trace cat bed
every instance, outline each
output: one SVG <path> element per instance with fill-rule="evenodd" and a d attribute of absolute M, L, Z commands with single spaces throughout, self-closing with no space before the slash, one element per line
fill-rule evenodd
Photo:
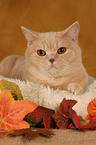
<path fill-rule="evenodd" d="M 57 113 L 58 111 L 60 102 L 61 103 L 63 99 L 64 98 L 74 100 L 78 101 L 77 102 L 73 108 L 77 113 L 77 115 L 79 115 L 83 117 L 85 120 L 86 115 L 88 114 L 87 109 L 88 104 L 95 98 L 96 98 L 96 80 L 94 79 L 93 83 L 90 84 L 86 89 L 84 93 L 80 95 L 76 95 L 64 90 L 58 90 L 60 89 L 54 90 L 52 88 L 44 86 L 45 85 L 36 84 L 28 81 L 26 82 L 16 79 L 4 78 L 6 77 L 0 76 L 0 80 L 4 79 L 15 83 L 19 86 L 24 100 L 27 100 L 32 101 L 36 103 L 41 106 L 49 108 L 55 110 Z"/>

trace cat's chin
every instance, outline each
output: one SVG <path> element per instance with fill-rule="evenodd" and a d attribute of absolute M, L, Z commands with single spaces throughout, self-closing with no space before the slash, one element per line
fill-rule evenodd
<path fill-rule="evenodd" d="M 56 71 L 57 73 L 57 68 L 54 66 L 50 66 L 48 70 L 48 72 L 54 74 Z"/>
<path fill-rule="evenodd" d="M 56 69 L 58 68 L 54 65 L 56 64 L 52 64 L 50 65 L 48 70 L 55 69 Z"/>
<path fill-rule="evenodd" d="M 53 66 L 48 69 L 48 74 L 53 77 L 57 77 L 58 76 L 60 72 L 57 71 L 59 70 L 55 67 Z"/>
<path fill-rule="evenodd" d="M 56 68 L 55 66 L 51 66 L 50 65 L 49 70 L 53 69 L 57 69 Z"/>

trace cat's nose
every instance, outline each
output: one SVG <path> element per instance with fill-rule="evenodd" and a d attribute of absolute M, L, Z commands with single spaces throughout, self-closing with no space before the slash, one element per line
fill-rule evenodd
<path fill-rule="evenodd" d="M 56 60 L 53 58 L 48 60 L 53 64 L 53 62 Z"/>

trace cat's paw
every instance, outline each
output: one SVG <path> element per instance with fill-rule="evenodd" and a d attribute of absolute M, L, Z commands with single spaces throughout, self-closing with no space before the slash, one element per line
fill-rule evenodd
<path fill-rule="evenodd" d="M 81 94 L 84 92 L 84 88 L 80 85 L 76 83 L 70 83 L 69 85 L 68 83 L 67 90 L 69 91 L 76 95 Z"/>

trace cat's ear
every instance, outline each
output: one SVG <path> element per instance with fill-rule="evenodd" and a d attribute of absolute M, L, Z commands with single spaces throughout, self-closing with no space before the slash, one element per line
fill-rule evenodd
<path fill-rule="evenodd" d="M 71 40 L 76 42 L 77 44 L 78 42 L 78 37 L 80 29 L 80 26 L 78 21 L 74 23 L 72 25 L 66 29 L 65 30 L 64 32 L 63 30 L 63 35 L 69 37 Z"/>
<path fill-rule="evenodd" d="M 32 44 L 34 40 L 39 39 L 38 33 L 30 30 L 22 26 L 21 27 L 22 31 L 27 41 L 28 48 L 31 44 Z"/>

